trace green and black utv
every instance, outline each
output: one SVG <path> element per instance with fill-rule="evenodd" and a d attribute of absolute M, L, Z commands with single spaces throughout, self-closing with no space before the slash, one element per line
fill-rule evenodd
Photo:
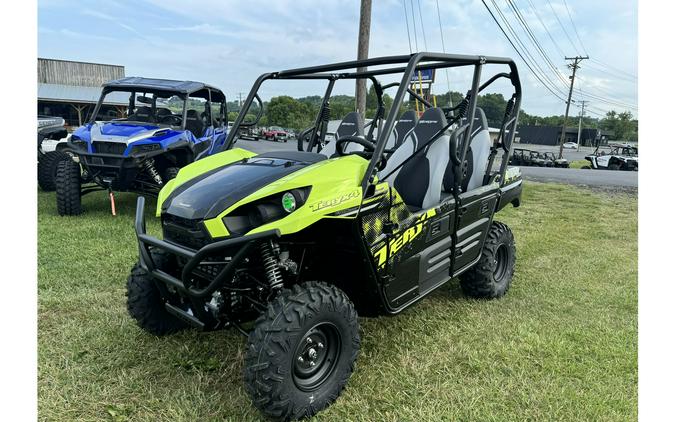
<path fill-rule="evenodd" d="M 223 151 L 182 168 L 159 192 L 156 215 L 162 219 L 163 240 L 145 234 L 144 199 L 139 196 L 135 226 L 141 256 L 128 279 L 128 310 L 142 328 L 155 335 L 166 335 L 185 328 L 212 330 L 233 327 L 247 336 L 243 379 L 254 405 L 268 416 L 284 420 L 310 417 L 336 400 L 353 371 L 360 345 L 358 316 L 396 315 L 457 276 L 465 294 L 480 298 L 499 298 L 507 292 L 513 278 L 516 253 L 513 234 L 505 224 L 493 220 L 494 214 L 510 204 L 520 205 L 522 182 L 518 167 L 507 168 L 521 101 L 521 89 L 517 69 L 510 58 L 425 53 L 375 58 L 263 74 L 257 79 L 223 145 Z M 241 130 L 252 123 L 243 121 L 255 101 L 262 115 L 259 87 L 269 80 L 325 81 L 327 89 L 313 126 L 298 137 L 300 151 L 279 151 L 257 154 L 235 147 Z M 359 113 L 346 114 L 336 132 L 335 142 L 325 143 L 331 95 L 336 80 L 366 79 L 373 85 L 379 104 L 376 115 L 366 128 Z M 464 67 L 473 74 L 472 84 L 459 104 L 451 108 L 436 107 L 413 89 L 410 81 L 424 70 Z M 476 106 L 478 94 L 497 80 L 506 80 L 514 90 L 503 115 L 500 133 L 494 141 L 490 138 L 485 113 Z M 397 89 L 387 112 L 382 99 L 384 89 Z M 414 102 L 424 105 L 422 114 L 402 111 Z M 494 68 L 501 70 L 481 83 L 481 72 Z"/>

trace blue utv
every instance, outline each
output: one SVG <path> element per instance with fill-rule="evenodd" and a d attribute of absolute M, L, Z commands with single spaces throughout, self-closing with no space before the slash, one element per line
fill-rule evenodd
<path fill-rule="evenodd" d="M 226 97 L 220 89 L 198 82 L 129 77 L 104 83 L 100 98 L 88 122 L 74 131 L 65 150 L 73 154 L 73 159 L 66 159 L 58 163 L 55 180 L 57 207 L 59 215 L 77 215 L 82 213 L 81 196 L 94 191 L 105 190 L 110 192 L 112 210 L 115 214 L 113 191 L 156 195 L 165 183 L 176 176 L 180 168 L 199 159 L 219 151 L 227 135 L 227 108 Z M 128 106 L 109 106 L 110 103 L 126 103 L 128 99 Z"/>

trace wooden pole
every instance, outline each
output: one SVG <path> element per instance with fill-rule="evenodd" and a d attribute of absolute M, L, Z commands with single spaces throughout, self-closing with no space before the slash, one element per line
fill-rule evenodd
<path fill-rule="evenodd" d="M 363 60 L 368 58 L 369 40 L 371 20 L 371 0 L 361 0 L 360 14 L 359 31 L 358 41 L 357 60 Z M 356 79 L 356 99 L 357 111 L 365 117 L 366 105 L 366 98 L 367 94 L 366 89 L 366 79 Z M 366 71 L 367 67 L 361 67 L 356 70 L 359 72 Z"/>

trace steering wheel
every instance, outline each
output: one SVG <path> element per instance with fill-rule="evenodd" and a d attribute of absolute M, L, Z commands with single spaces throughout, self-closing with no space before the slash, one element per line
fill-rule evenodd
<path fill-rule="evenodd" d="M 167 115 L 161 117 L 160 120 L 161 123 L 169 124 L 175 126 L 180 126 L 182 123 L 182 117 L 177 115 Z"/>
<path fill-rule="evenodd" d="M 342 137 L 336 141 L 336 153 L 340 156 L 353 155 L 357 155 L 363 158 L 367 159 L 371 158 L 373 153 L 375 149 L 375 144 L 361 137 L 357 136 L 350 135 Z M 356 143 L 364 147 L 364 151 L 358 151 L 344 152 L 344 145 L 348 143 Z"/>

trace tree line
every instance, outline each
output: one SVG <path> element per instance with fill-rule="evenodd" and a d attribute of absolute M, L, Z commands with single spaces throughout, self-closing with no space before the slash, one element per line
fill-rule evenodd
<path fill-rule="evenodd" d="M 322 102 L 322 96 L 315 95 L 297 98 L 286 96 L 273 97 L 263 105 L 264 112 L 259 123 L 260 126 L 278 126 L 299 131 L 312 126 Z M 619 141 L 638 142 L 638 121 L 630 111 L 617 112 L 613 110 L 598 118 L 584 116 L 581 128 L 592 128 L 613 133 L 613 138 Z M 478 96 L 477 104 L 485 113 L 490 127 L 500 128 L 507 101 L 502 94 L 489 93 Z M 356 109 L 355 97 L 348 95 L 335 95 L 330 98 L 330 120 L 340 120 L 348 113 Z M 521 109 L 519 117 L 519 125 L 563 126 L 564 116 L 543 116 L 531 115 Z M 464 98 L 463 93 L 452 91 L 435 96 L 435 102 L 440 107 L 447 107 L 452 99 L 452 105 L 456 105 Z M 377 108 L 377 97 L 372 85 L 367 93 L 366 108 L 366 118 L 374 118 Z M 239 111 L 239 103 L 235 101 L 228 102 L 229 120 L 233 122 Z M 391 96 L 385 93 L 383 100 L 387 114 L 393 102 Z M 416 109 L 415 100 L 408 100 L 400 113 L 408 109 Z M 578 116 L 569 116 L 567 125 L 571 127 L 578 125 Z M 259 110 L 254 103 L 246 120 L 252 120 Z"/>

